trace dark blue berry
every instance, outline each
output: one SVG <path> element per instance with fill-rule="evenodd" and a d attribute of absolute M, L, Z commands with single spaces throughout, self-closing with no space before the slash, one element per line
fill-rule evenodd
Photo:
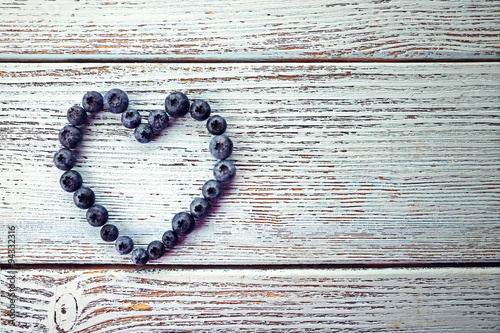
<path fill-rule="evenodd" d="M 121 254 L 127 254 L 131 252 L 134 246 L 133 240 L 128 236 L 120 236 L 116 239 L 115 246 L 116 250 Z"/>
<path fill-rule="evenodd" d="M 104 225 L 108 220 L 108 212 L 106 208 L 100 205 L 93 205 L 92 207 L 87 210 L 86 217 L 87 220 L 90 225 L 96 227 Z"/>
<path fill-rule="evenodd" d="M 158 132 L 163 130 L 168 126 L 169 120 L 168 114 L 163 110 L 154 110 L 149 113 L 148 118 L 148 122 L 151 127 L 154 131 Z"/>
<path fill-rule="evenodd" d="M 83 186 L 74 192 L 74 197 L 73 197 L 75 205 L 79 208 L 82 209 L 87 209 L 91 207 L 94 203 L 95 201 L 95 194 L 90 188 Z"/>
<path fill-rule="evenodd" d="M 188 234 L 194 229 L 195 223 L 193 216 L 190 214 L 185 212 L 181 212 L 176 214 L 172 220 L 172 229 L 180 236 L 184 236 Z"/>
<path fill-rule="evenodd" d="M 132 252 L 131 257 L 131 261 L 136 265 L 141 266 L 145 265 L 148 261 L 149 260 L 149 256 L 147 251 L 141 248 L 137 248 Z"/>
<path fill-rule="evenodd" d="M 233 148 L 233 144 L 231 140 L 225 135 L 219 135 L 214 137 L 211 141 L 209 146 L 211 154 L 216 158 L 222 160 L 223 160 L 229 157 L 232 153 Z"/>
<path fill-rule="evenodd" d="M 81 176 L 78 172 L 73 170 L 69 170 L 64 173 L 63 174 L 60 178 L 60 184 L 62 188 L 62 189 L 68 192 L 73 192 L 80 188 L 82 184 L 83 181 Z"/>
<path fill-rule="evenodd" d="M 236 168 L 232 162 L 228 160 L 221 160 L 215 164 L 213 171 L 214 172 L 214 176 L 216 180 L 222 183 L 227 183 L 229 182 L 235 177 L 236 173 Z"/>
<path fill-rule="evenodd" d="M 119 89 L 111 89 L 105 94 L 104 99 L 104 107 L 109 111 L 113 113 L 121 113 L 125 111 L 128 107 L 129 103 L 129 99 L 126 93 Z"/>
<path fill-rule="evenodd" d="M 172 230 L 168 230 L 163 234 L 162 239 L 163 244 L 168 248 L 172 248 L 176 246 L 178 243 L 178 238 L 177 234 L 173 231 Z"/>
<path fill-rule="evenodd" d="M 206 124 L 207 129 L 211 134 L 216 135 L 220 135 L 224 133 L 227 127 L 227 123 L 225 119 L 222 117 L 218 115 L 214 115 L 214 116 L 209 117 Z"/>
<path fill-rule="evenodd" d="M 154 133 L 153 130 L 149 124 L 141 124 L 134 130 L 134 135 L 137 141 L 141 143 L 146 143 L 150 142 L 153 138 Z"/>
<path fill-rule="evenodd" d="M 76 148 L 80 143 L 82 141 L 83 135 L 80 129 L 77 127 L 73 125 L 65 125 L 59 132 L 58 137 L 61 144 L 67 148 Z"/>
<path fill-rule="evenodd" d="M 117 227 L 113 225 L 107 224 L 101 228 L 100 233 L 102 239 L 107 242 L 114 242 L 118 237 L 119 232 Z"/>
<path fill-rule="evenodd" d="M 69 122 L 73 125 L 78 126 L 82 125 L 86 122 L 87 118 L 87 113 L 82 107 L 78 106 L 74 106 L 70 107 L 67 112 L 67 118 Z"/>
<path fill-rule="evenodd" d="M 71 150 L 66 148 L 62 148 L 54 154 L 54 158 L 53 158 L 55 166 L 59 169 L 62 170 L 69 170 L 75 166 L 76 162 L 76 154 Z"/>
<path fill-rule="evenodd" d="M 192 117 L 196 120 L 201 121 L 206 120 L 210 115 L 211 110 L 210 106 L 206 101 L 202 100 L 195 100 L 191 105 L 190 109 L 190 113 Z"/>
<path fill-rule="evenodd" d="M 102 110 L 104 106 L 104 102 L 103 97 L 99 92 L 93 91 L 89 91 L 83 96 L 82 103 L 83 108 L 88 112 L 93 113 L 98 112 Z"/>
<path fill-rule="evenodd" d="M 148 246 L 147 251 L 150 259 L 153 260 L 159 259 L 161 257 L 165 254 L 165 248 L 164 244 L 160 241 L 152 241 Z"/>
<path fill-rule="evenodd" d="M 197 198 L 192 201 L 192 202 L 190 206 L 190 212 L 193 217 L 199 220 L 204 219 L 209 213 L 211 209 L 211 205 L 209 201 L 203 198 Z"/>
<path fill-rule="evenodd" d="M 131 129 L 135 128 L 140 125 L 141 121 L 141 117 L 140 113 L 136 110 L 132 109 L 130 109 L 123 113 L 121 117 L 121 121 L 124 127 Z"/>
<path fill-rule="evenodd" d="M 213 202 L 217 200 L 222 196 L 223 192 L 223 188 L 222 184 L 218 181 L 213 179 L 208 181 L 203 185 L 202 189 L 202 193 L 205 198 L 206 199 Z"/>
<path fill-rule="evenodd" d="M 186 95 L 180 92 L 173 92 L 166 97 L 165 102 L 165 109 L 168 114 L 172 117 L 177 118 L 184 116 L 189 110 L 189 101 Z"/>

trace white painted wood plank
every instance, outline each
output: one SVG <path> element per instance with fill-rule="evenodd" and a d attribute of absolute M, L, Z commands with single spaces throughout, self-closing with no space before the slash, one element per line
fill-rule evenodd
<path fill-rule="evenodd" d="M 498 332 L 499 326 L 500 306 L 499 268 L 444 268 L 438 269 L 368 269 L 340 270 L 316 269 L 254 270 L 250 269 L 214 270 L 31 270 L 22 270 L 15 273 L 16 314 L 15 327 L 4 321 L 4 332 L 143 332 L 188 331 L 301 332 L 305 331 L 342 332 Z M 8 290 L 7 278 L 12 279 L 7 271 L 1 271 L 2 291 Z M 2 312 L 8 298 L 2 296 Z"/>
<path fill-rule="evenodd" d="M 182 90 L 191 98 L 204 98 L 212 104 L 213 112 L 225 116 L 229 124 L 228 135 L 235 141 L 234 160 L 239 173 L 215 207 L 215 211 L 173 250 L 155 264 L 241 264 L 482 262 L 499 260 L 500 145 L 499 140 L 500 68 L 497 63 L 369 64 L 64 64 L 2 64 L 0 74 L 0 164 L 1 232 L 6 235 L 6 225 L 16 225 L 17 263 L 129 263 L 129 257 L 117 255 L 112 244 L 101 242 L 98 230 L 85 222 L 85 212 L 74 207 L 71 196 L 57 185 L 61 172 L 52 165 L 52 154 L 60 148 L 56 133 L 66 122 L 66 108 L 80 101 L 85 91 L 120 87 L 129 93 L 131 106 L 144 112 L 160 107 L 169 91 Z M 210 178 L 214 160 L 208 151 L 209 136 L 203 125 L 185 117 L 148 145 L 141 145 L 134 140 L 131 132 L 120 125 L 119 116 L 107 112 L 96 115 L 86 129 L 76 168 L 95 192 L 98 202 L 110 210 L 110 222 L 118 226 L 122 234 L 132 236 L 138 246 L 146 246 L 169 229 L 173 214 L 187 210 L 192 199 L 199 196 L 202 183 Z M 6 263 L 7 245 L 1 236 L 0 262 Z"/>
<path fill-rule="evenodd" d="M 165 3 L 161 0 L 124 2 L 114 1 L 29 0 L 25 1 L 4 2 L 0 7 L 0 60 L 10 59 L 31 60 L 97 59 L 103 61 L 114 59 L 125 60 L 212 60 L 221 61 L 246 60 L 251 61 L 307 59 L 452 59 L 498 59 L 500 42 L 500 4 L 496 1 L 470 0 L 437 1 L 427 0 L 357 1 L 349 0 L 329 1 L 321 0 L 277 2 L 264 1 L 192 0 Z"/>

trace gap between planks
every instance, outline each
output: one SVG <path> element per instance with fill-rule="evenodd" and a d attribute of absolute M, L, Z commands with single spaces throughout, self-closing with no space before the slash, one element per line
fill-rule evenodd
<path fill-rule="evenodd" d="M 500 262 L 492 261 L 487 262 L 465 263 L 412 263 L 390 264 L 295 264 L 251 265 L 185 265 L 181 264 L 177 265 L 157 265 L 153 266 L 149 265 L 142 266 L 128 265 L 88 264 L 20 264 L 13 267 L 5 264 L 0 265 L 2 270 L 44 270 L 48 269 L 59 270 L 92 270 L 96 269 L 100 270 L 131 269 L 146 269 L 171 270 L 175 269 L 180 270 L 225 270 L 229 269 L 248 270 L 293 270 L 308 269 L 331 270 L 356 269 L 387 269 L 426 268 L 477 268 L 500 267 Z"/>
<path fill-rule="evenodd" d="M 214 58 L 210 59 L 177 59 L 165 57 L 151 56 L 143 56 L 139 57 L 122 55 L 123 56 L 105 55 L 80 56 L 54 55 L 45 56 L 26 54 L 28 55 L 16 55 L 15 57 L 0 54 L 0 64 L 3 63 L 135 63 L 139 64 L 143 63 L 174 64 L 208 64 L 212 63 L 217 64 L 227 64 L 250 63 L 256 64 L 289 63 L 469 63 L 496 62 L 500 61 L 500 57 L 495 59 L 487 58 L 466 59 L 456 58 L 435 58 L 413 59 L 397 59 L 375 58 L 332 58 L 328 59 L 316 58 L 295 58 L 273 59 L 262 59 L 258 60 L 251 58 L 232 59 L 218 59 Z"/>

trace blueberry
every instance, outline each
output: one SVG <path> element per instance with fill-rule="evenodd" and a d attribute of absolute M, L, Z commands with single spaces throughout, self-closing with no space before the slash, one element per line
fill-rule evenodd
<path fill-rule="evenodd" d="M 164 244 L 160 241 L 152 241 L 148 246 L 147 251 L 150 259 L 155 260 L 161 258 L 165 253 L 165 248 Z"/>
<path fill-rule="evenodd" d="M 100 233 L 102 239 L 107 242 L 114 242 L 118 237 L 119 232 L 117 227 L 113 225 L 107 224 L 101 228 Z"/>
<path fill-rule="evenodd" d="M 219 135 L 214 137 L 211 141 L 209 145 L 210 151 L 213 156 L 218 159 L 223 160 L 229 157 L 232 153 L 233 148 L 233 144 L 231 140 L 225 135 Z"/>
<path fill-rule="evenodd" d="M 104 99 L 104 105 L 107 110 L 113 113 L 121 113 L 125 111 L 128 107 L 129 99 L 126 93 L 119 89 L 111 89 L 105 94 Z"/>
<path fill-rule="evenodd" d="M 190 111 L 191 115 L 195 120 L 202 121 L 207 119 L 210 115 L 211 110 L 210 106 L 206 101 L 202 100 L 196 100 L 191 104 Z"/>
<path fill-rule="evenodd" d="M 121 117 L 121 121 L 124 127 L 131 129 L 135 128 L 140 125 L 141 121 L 141 116 L 139 112 L 134 109 L 130 109 L 123 113 Z"/>
<path fill-rule="evenodd" d="M 78 126 L 82 125 L 86 122 L 87 118 L 87 113 L 82 107 L 78 106 L 74 106 L 70 107 L 67 112 L 67 118 L 69 122 L 73 125 Z"/>
<path fill-rule="evenodd" d="M 141 143 L 146 143 L 150 142 L 153 138 L 154 133 L 153 130 L 149 124 L 141 124 L 134 130 L 134 135 L 137 141 Z"/>
<path fill-rule="evenodd" d="M 203 219 L 209 214 L 211 207 L 211 205 L 209 201 L 203 198 L 197 198 L 192 201 L 192 202 L 190 206 L 190 212 L 192 216 L 199 220 Z"/>
<path fill-rule="evenodd" d="M 95 201 L 95 194 L 90 188 L 83 186 L 74 192 L 74 194 L 73 199 L 76 206 L 81 209 L 87 209 L 91 207 L 94 203 Z"/>
<path fill-rule="evenodd" d="M 100 205 L 93 205 L 92 207 L 87 210 L 86 217 L 87 220 L 90 225 L 96 227 L 104 225 L 108 220 L 108 212 L 106 208 Z"/>
<path fill-rule="evenodd" d="M 222 196 L 223 192 L 223 188 L 222 184 L 218 181 L 213 179 L 208 181 L 203 185 L 202 189 L 202 193 L 205 198 L 206 199 L 213 202 L 217 200 Z"/>
<path fill-rule="evenodd" d="M 214 115 L 214 116 L 209 117 L 206 124 L 207 129 L 211 134 L 216 135 L 220 135 L 224 133 L 227 127 L 227 123 L 225 119 L 222 117 L 218 115 Z"/>
<path fill-rule="evenodd" d="M 82 140 L 83 136 L 82 131 L 77 127 L 73 125 L 65 125 L 59 132 L 58 137 L 61 144 L 67 148 L 71 148 L 69 149 L 75 148 L 79 145 Z"/>
<path fill-rule="evenodd" d="M 132 239 L 128 236 L 120 236 L 116 239 L 115 246 L 116 250 L 121 254 L 127 254 L 131 252 L 133 248 L 134 244 Z"/>
<path fill-rule="evenodd" d="M 214 176 L 216 180 L 222 183 L 227 183 L 229 182 L 235 177 L 236 173 L 236 168 L 232 162 L 227 160 L 221 160 L 215 164 L 213 171 L 214 172 Z"/>
<path fill-rule="evenodd" d="M 180 236 L 184 236 L 188 234 L 194 229 L 195 223 L 193 216 L 190 214 L 185 212 L 181 212 L 176 214 L 172 220 L 172 229 Z"/>
<path fill-rule="evenodd" d="M 82 184 L 82 177 L 77 171 L 71 170 L 64 172 L 63 174 L 60 178 L 60 184 L 63 190 L 67 191 L 68 192 L 73 192 L 80 188 Z"/>
<path fill-rule="evenodd" d="M 184 116 L 189 110 L 189 101 L 186 95 L 180 92 L 173 92 L 166 97 L 165 102 L 165 109 L 168 114 L 172 117 L 177 118 Z"/>
<path fill-rule="evenodd" d="M 141 248 L 137 248 L 132 252 L 131 257 L 131 261 L 136 265 L 141 266 L 145 265 L 148 261 L 149 260 L 149 256 L 147 251 Z"/>
<path fill-rule="evenodd" d="M 164 130 L 168 125 L 169 121 L 169 118 L 167 114 L 164 110 L 154 110 L 149 113 L 148 118 L 148 122 L 152 129 L 157 132 Z"/>
<path fill-rule="evenodd" d="M 162 239 L 163 244 L 168 248 L 172 248 L 176 246 L 178 242 L 178 238 L 177 234 L 173 231 L 172 230 L 168 230 L 163 234 Z"/>
<path fill-rule="evenodd" d="M 62 148 L 54 154 L 54 158 L 53 158 L 55 166 L 59 169 L 62 170 L 69 170 L 75 166 L 76 162 L 76 154 L 71 150 L 66 148 Z"/>
<path fill-rule="evenodd" d="M 88 112 L 93 113 L 101 111 L 103 109 L 104 103 L 103 97 L 99 92 L 93 91 L 88 91 L 84 96 L 82 100 L 82 105 L 84 109 Z"/>

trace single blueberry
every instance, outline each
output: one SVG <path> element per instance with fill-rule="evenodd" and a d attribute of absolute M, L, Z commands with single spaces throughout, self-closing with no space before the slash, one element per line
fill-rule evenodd
<path fill-rule="evenodd" d="M 207 129 L 211 134 L 216 135 L 220 135 L 224 133 L 227 127 L 227 123 L 225 119 L 222 117 L 218 115 L 214 115 L 209 117 L 206 124 Z"/>
<path fill-rule="evenodd" d="M 107 242 L 114 242 L 118 237 L 119 232 L 117 227 L 113 225 L 107 224 L 101 228 L 100 233 L 102 239 Z"/>
<path fill-rule="evenodd" d="M 59 132 L 58 137 L 61 144 L 67 148 L 71 148 L 69 149 L 75 148 L 79 145 L 82 140 L 83 136 L 82 131 L 77 127 L 73 125 L 65 125 Z"/>
<path fill-rule="evenodd" d="M 134 130 L 134 135 L 137 141 L 141 143 L 146 143 L 150 142 L 153 138 L 154 133 L 153 130 L 149 124 L 141 124 Z"/>
<path fill-rule="evenodd" d="M 184 236 L 188 234 L 194 229 L 195 223 L 193 216 L 190 214 L 185 212 L 181 212 L 176 214 L 172 220 L 172 229 L 180 236 Z"/>
<path fill-rule="evenodd" d="M 95 194 L 90 188 L 83 186 L 74 192 L 74 197 L 73 197 L 75 205 L 79 208 L 82 209 L 87 209 L 91 207 L 94 203 L 95 201 Z"/>
<path fill-rule="evenodd" d="M 208 181 L 203 185 L 202 189 L 202 193 L 205 199 L 206 199 L 212 202 L 217 200 L 222 196 L 223 192 L 223 188 L 222 184 L 218 181 L 214 179 Z"/>
<path fill-rule="evenodd" d="M 126 93 L 119 89 L 110 89 L 105 95 L 104 98 L 104 107 L 109 111 L 113 113 L 121 113 L 125 111 L 128 107 L 129 103 L 129 99 Z"/>
<path fill-rule="evenodd" d="M 128 236 L 120 236 L 116 239 L 115 246 L 116 250 L 121 254 L 127 254 L 131 252 L 133 248 L 134 244 L 132 239 Z"/>
<path fill-rule="evenodd" d="M 86 122 L 87 118 L 87 113 L 82 107 L 78 106 L 74 106 L 70 107 L 67 112 L 67 118 L 69 122 L 73 125 L 78 126 L 82 125 Z"/>
<path fill-rule="evenodd" d="M 204 219 L 209 213 L 211 209 L 211 205 L 209 201 L 203 198 L 197 198 L 192 201 L 192 202 L 190 206 L 190 212 L 193 217 L 199 220 Z"/>
<path fill-rule="evenodd" d="M 195 100 L 191 105 L 190 109 L 190 113 L 192 117 L 196 120 L 201 121 L 205 120 L 210 116 L 211 110 L 210 106 L 206 101 L 202 100 Z"/>
<path fill-rule="evenodd" d="M 101 111 L 103 109 L 104 103 L 103 97 L 99 92 L 93 91 L 89 91 L 83 96 L 82 103 L 83 108 L 88 112 L 93 113 Z"/>
<path fill-rule="evenodd" d="M 68 192 L 73 192 L 80 188 L 82 184 L 82 178 L 80 174 L 76 171 L 72 170 L 69 170 L 62 174 L 60 178 L 60 184 L 63 190 L 67 191 Z"/>
<path fill-rule="evenodd" d="M 139 112 L 134 109 L 130 109 L 123 113 L 122 112 L 121 121 L 124 127 L 131 129 L 135 128 L 140 125 L 141 121 L 141 116 Z"/>
<path fill-rule="evenodd" d="M 166 97 L 165 102 L 165 110 L 170 116 L 175 118 L 179 118 L 185 115 L 189 110 L 189 101 L 186 95 L 180 92 L 173 92 Z"/>
<path fill-rule="evenodd" d="M 160 241 L 152 241 L 148 246 L 147 251 L 150 259 L 155 260 L 161 258 L 165 253 L 165 248 L 164 244 Z"/>
<path fill-rule="evenodd" d="M 54 154 L 54 158 L 53 158 L 55 166 L 59 169 L 62 170 L 69 170 L 75 166 L 76 162 L 76 154 L 71 150 L 66 148 L 62 148 Z"/>
<path fill-rule="evenodd" d="M 87 210 L 86 217 L 87 220 L 90 225 L 96 227 L 104 225 L 108 220 L 108 212 L 106 208 L 100 205 L 93 205 L 92 207 Z"/>
<path fill-rule="evenodd" d="M 163 234 L 162 239 L 163 244 L 168 248 L 172 248 L 176 246 L 178 243 L 178 238 L 177 234 L 173 231 L 172 230 L 168 230 Z"/>
<path fill-rule="evenodd" d="M 135 265 L 142 266 L 146 264 L 148 262 L 149 258 L 148 252 L 142 248 L 137 248 L 132 252 L 131 256 L 131 260 Z"/>
<path fill-rule="evenodd" d="M 154 131 L 158 132 L 163 130 L 168 126 L 169 120 L 168 114 L 163 110 L 154 110 L 149 113 L 148 118 L 148 122 L 151 127 Z"/>
<path fill-rule="evenodd" d="M 233 148 L 233 144 L 231 140 L 225 135 L 219 135 L 214 137 L 211 141 L 209 145 L 210 151 L 213 156 L 218 159 L 223 160 L 229 157 L 232 153 Z"/>
<path fill-rule="evenodd" d="M 214 176 L 216 180 L 222 183 L 227 183 L 229 182 L 235 177 L 236 173 L 236 168 L 232 162 L 228 160 L 221 160 L 215 164 L 213 171 L 214 172 Z"/>

